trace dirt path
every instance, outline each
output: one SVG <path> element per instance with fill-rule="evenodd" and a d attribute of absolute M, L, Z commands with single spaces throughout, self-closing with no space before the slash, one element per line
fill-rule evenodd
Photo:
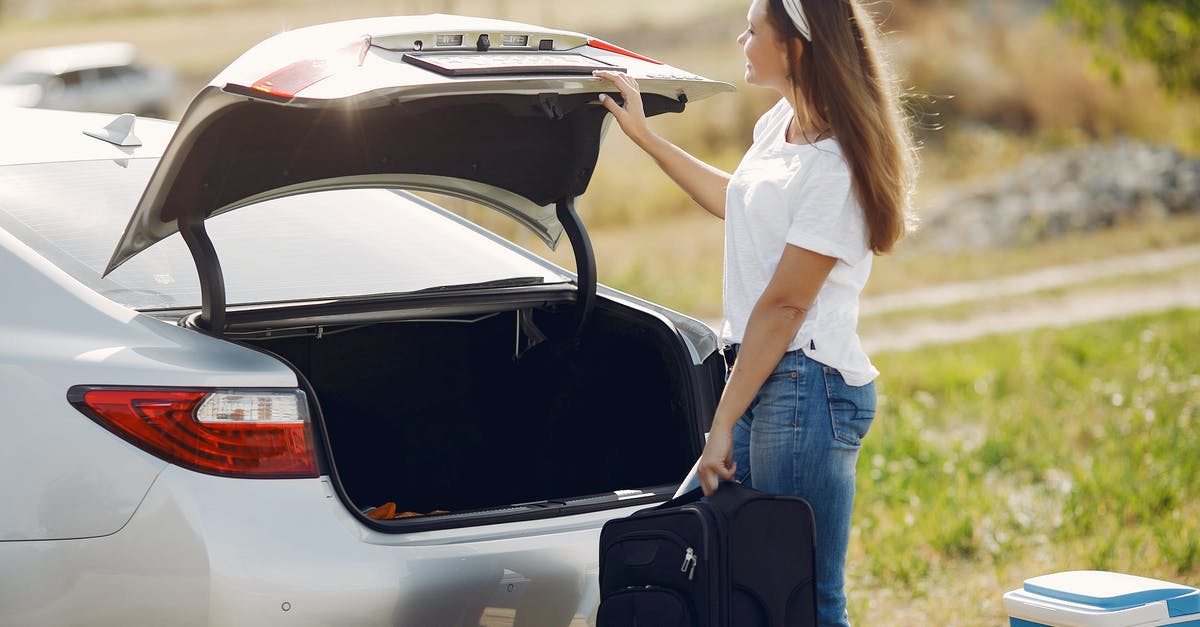
<path fill-rule="evenodd" d="M 885 313 L 948 306 L 1001 297 L 1008 299 L 994 309 L 959 320 L 920 319 L 889 325 L 865 324 L 861 337 L 868 353 L 895 350 L 906 350 L 926 345 L 959 342 L 990 334 L 1011 332 L 1043 327 L 1059 327 L 1180 307 L 1200 308 L 1200 272 L 1176 272 L 1181 269 L 1200 264 L 1200 244 L 1049 269 L 994 280 L 946 285 L 865 299 L 861 305 L 864 318 Z M 1108 279 L 1144 275 L 1145 280 L 1118 288 L 1088 284 Z"/>

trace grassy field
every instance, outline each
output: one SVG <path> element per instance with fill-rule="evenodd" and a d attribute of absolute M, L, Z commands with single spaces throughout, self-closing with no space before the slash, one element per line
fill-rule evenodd
<path fill-rule="evenodd" d="M 1200 578 L 1200 506 L 1200 377 L 1196 353 L 1200 314 L 1181 310 L 1159 315 L 984 339 L 952 346 L 881 355 L 875 359 L 882 372 L 880 410 L 860 459 L 859 498 L 850 561 L 852 615 L 863 625 L 937 624 L 975 626 L 1004 624 L 1000 596 L 1029 576 L 1057 570 L 1092 569 L 1116 570 L 1195 584 Z"/>

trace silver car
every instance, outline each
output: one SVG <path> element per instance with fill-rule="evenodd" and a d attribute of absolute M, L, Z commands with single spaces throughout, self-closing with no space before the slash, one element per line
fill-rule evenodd
<path fill-rule="evenodd" d="M 696 320 L 597 284 L 593 254 L 574 202 L 587 187 L 609 116 L 596 97 L 611 85 L 589 74 L 595 68 L 622 68 L 640 80 L 649 113 L 681 112 L 687 103 L 731 88 L 585 36 L 509 22 L 442 15 L 351 21 L 298 30 L 269 39 L 239 58 L 196 97 L 180 123 L 21 108 L 0 113 L 0 400 L 0 625 L 591 625 L 598 599 L 598 535 L 603 522 L 668 498 L 699 453 L 724 372 L 711 330 Z M 573 248 L 577 273 L 557 267 L 433 203 L 445 196 L 507 214 L 553 247 L 565 238 Z"/>
<path fill-rule="evenodd" d="M 179 80 L 173 69 L 143 59 L 133 45 L 125 42 L 97 42 L 30 49 L 17 53 L 0 68 L 0 105 L 70 110 L 121 113 L 128 112 L 151 117 L 165 117 L 171 110 Z"/>

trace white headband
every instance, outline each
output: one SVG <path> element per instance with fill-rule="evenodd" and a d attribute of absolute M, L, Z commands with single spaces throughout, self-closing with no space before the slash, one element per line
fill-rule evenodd
<path fill-rule="evenodd" d="M 800 0 L 783 0 L 783 5 L 787 13 L 796 27 L 804 38 L 811 41 L 811 34 L 810 27 L 802 6 Z"/>

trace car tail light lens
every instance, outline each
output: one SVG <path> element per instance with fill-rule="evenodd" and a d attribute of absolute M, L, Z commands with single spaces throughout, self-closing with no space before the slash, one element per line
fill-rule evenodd
<path fill-rule="evenodd" d="M 662 62 L 653 59 L 633 52 L 602 40 L 594 39 L 589 39 L 587 45 L 591 47 L 615 53 L 649 62 L 658 65 L 662 65 Z"/>
<path fill-rule="evenodd" d="M 319 476 L 305 396 L 301 390 L 228 390 L 161 388 L 113 388 L 76 386 L 67 395 L 74 405 L 102 426 L 143 449 L 173 464 L 209 474 L 251 478 L 294 478 Z"/>
<path fill-rule="evenodd" d="M 260 79 L 250 86 L 253 90 L 276 97 L 290 99 L 302 90 L 344 69 L 361 66 L 371 45 L 370 37 L 365 37 L 350 43 L 335 51 L 327 57 L 303 59 L 292 63 Z"/>

